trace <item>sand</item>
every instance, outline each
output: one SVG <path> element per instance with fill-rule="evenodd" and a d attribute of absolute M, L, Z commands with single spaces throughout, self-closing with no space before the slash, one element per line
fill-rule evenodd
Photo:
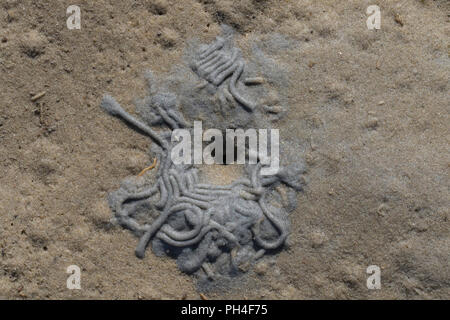
<path fill-rule="evenodd" d="M 179 62 L 187 42 L 194 37 L 208 43 L 220 33 L 220 23 L 236 28 L 236 44 L 249 54 L 248 41 L 281 33 L 296 45 L 272 56 L 289 70 L 289 115 L 279 123 L 282 134 L 303 142 L 298 154 L 308 165 L 308 184 L 304 192 L 298 195 L 298 208 L 290 215 L 292 229 L 286 249 L 258 264 L 238 288 L 208 293 L 208 298 L 289 299 L 450 299 L 449 146 L 449 4 L 446 0 L 368 1 L 220 0 L 94 1 L 78 1 L 81 11 L 82 30 L 68 30 L 66 25 L 68 1 L 3 0 L 0 4 L 0 209 L 0 299 L 200 299 L 194 279 L 178 270 L 173 259 L 156 257 L 149 251 L 142 261 L 133 256 L 137 240 L 131 233 L 110 223 L 111 214 L 106 201 L 107 193 L 116 189 L 125 177 L 135 175 L 153 162 L 147 153 L 150 141 L 101 111 L 99 104 L 104 93 L 109 92 L 130 112 L 134 113 L 133 100 L 145 95 L 144 71 L 150 69 L 157 73 L 167 72 Z M 81 290 L 66 289 L 67 267 L 74 264 L 81 267 Z M 377 3 L 381 9 L 381 30 L 368 30 L 366 8 Z M 381 268 L 381 290 L 368 290 L 366 269 L 371 264 Z M 227 175 L 220 169 L 215 174 Z"/>

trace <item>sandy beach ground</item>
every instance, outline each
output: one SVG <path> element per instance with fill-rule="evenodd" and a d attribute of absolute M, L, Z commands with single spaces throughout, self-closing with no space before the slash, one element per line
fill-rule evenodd
<path fill-rule="evenodd" d="M 296 45 L 280 53 L 274 52 L 273 59 L 290 69 L 288 116 L 279 123 L 280 131 L 307 142 L 308 147 L 298 153 L 308 166 L 308 186 L 298 196 L 298 207 L 290 216 L 292 226 L 287 248 L 259 263 L 238 288 L 208 293 L 208 298 L 289 299 L 450 299 L 450 180 L 449 61 L 450 2 L 425 0 L 385 1 L 204 0 L 70 1 L 1 0 L 0 10 L 0 299 L 200 299 L 194 279 L 178 270 L 174 259 L 155 257 L 149 249 L 144 260 L 137 259 L 133 253 L 138 240 L 130 233 L 110 223 L 111 213 L 106 201 L 107 193 L 116 189 L 125 177 L 136 175 L 153 161 L 148 154 L 150 141 L 104 113 L 99 107 L 103 93 L 110 92 L 129 112 L 134 113 L 133 100 L 146 94 L 144 72 L 149 69 L 158 74 L 163 74 L 179 63 L 187 42 L 194 37 L 209 43 L 220 33 L 220 23 L 228 24 L 236 30 L 236 44 L 249 55 L 248 41 L 280 33 Z M 68 30 L 66 8 L 73 4 L 81 7 L 81 30 Z M 81 269 L 81 290 L 68 290 L 66 267 L 77 264 Z M 368 290 L 366 269 L 371 264 L 381 268 L 381 290 Z M 368 30 L 366 8 L 377 4 L 381 10 L 380 30 Z M 226 180 L 228 172 L 222 167 L 214 173 Z"/>

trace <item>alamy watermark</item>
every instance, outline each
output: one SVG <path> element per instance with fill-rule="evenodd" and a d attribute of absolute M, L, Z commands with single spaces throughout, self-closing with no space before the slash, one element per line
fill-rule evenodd
<path fill-rule="evenodd" d="M 68 265 L 66 272 L 71 275 L 67 278 L 66 285 L 68 290 L 80 290 L 81 288 L 81 272 L 80 268 L 76 265 L 70 265 L 69 267 Z"/>
<path fill-rule="evenodd" d="M 367 279 L 366 285 L 369 290 L 377 290 L 381 289 L 381 270 L 379 266 L 375 265 L 371 265 L 367 267 L 366 272 L 367 274 L 371 274 Z"/>
<path fill-rule="evenodd" d="M 172 132 L 171 140 L 174 145 L 171 152 L 171 159 L 174 164 L 231 164 L 255 164 L 259 161 L 263 166 L 261 170 L 261 175 L 274 175 L 278 173 L 279 167 L 279 129 L 270 129 L 270 143 L 268 140 L 269 130 L 265 129 L 248 129 L 244 131 L 243 129 L 226 129 L 224 138 L 223 131 L 216 129 L 209 129 L 203 132 L 202 121 L 194 121 L 194 126 L 193 130 L 184 129 L 177 129 Z M 204 149 L 203 142 L 210 142 Z M 193 131 L 193 138 L 191 133 Z"/>
<path fill-rule="evenodd" d="M 81 8 L 77 5 L 71 5 L 66 9 L 66 14 L 69 16 L 66 22 L 68 30 L 81 30 Z M 381 27 L 381 11 L 379 5 L 369 5 L 366 10 L 366 14 L 369 15 L 366 21 L 367 28 L 370 30 L 375 30 L 373 29 L 379 30 Z"/>
<path fill-rule="evenodd" d="M 70 15 L 68 18 L 66 23 L 69 30 L 80 30 L 81 28 L 81 10 L 79 6 L 75 5 L 72 5 L 67 8 L 66 13 L 66 14 Z"/>
<path fill-rule="evenodd" d="M 375 29 L 379 30 L 381 27 L 381 14 L 380 7 L 376 5 L 371 5 L 367 8 L 366 12 L 369 16 L 367 19 L 366 24 L 368 29 L 371 30 Z"/>

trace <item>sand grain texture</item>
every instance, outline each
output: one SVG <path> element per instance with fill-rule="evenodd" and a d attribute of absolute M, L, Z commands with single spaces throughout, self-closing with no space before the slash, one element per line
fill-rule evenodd
<path fill-rule="evenodd" d="M 225 23 L 237 29 L 236 44 L 249 54 L 248 39 L 269 39 L 274 34 L 282 34 L 296 44 L 273 54 L 272 58 L 289 70 L 289 108 L 287 117 L 279 123 L 282 139 L 301 139 L 303 148 L 298 151 L 308 165 L 308 187 L 298 196 L 299 206 L 291 215 L 292 229 L 288 249 L 261 263 L 238 290 L 212 293 L 207 298 L 310 299 L 450 298 L 449 149 L 449 3 L 445 1 L 277 1 L 273 0 L 213 1 L 78 1 L 82 11 L 82 30 L 66 29 L 66 8 L 73 3 L 62 1 L 3 0 L 0 4 L 0 234 L 0 298 L 15 299 L 119 298 L 124 299 L 199 299 L 193 279 L 177 270 L 174 259 L 156 257 L 149 252 L 143 261 L 134 257 L 137 240 L 128 232 L 110 223 L 111 214 L 106 202 L 107 193 L 116 189 L 125 176 L 136 175 L 153 161 L 147 154 L 149 140 L 102 112 L 99 105 L 104 92 L 112 93 L 129 112 L 133 113 L 133 98 L 145 95 L 144 70 L 164 73 L 179 62 L 188 39 L 195 36 L 208 43 L 220 32 L 220 24 Z M 67 290 L 65 269 L 73 263 L 82 268 L 82 290 Z M 374 2 L 382 8 L 381 30 L 367 30 L 365 9 Z M 373 263 L 382 268 L 382 290 L 366 289 L 366 268 Z"/>

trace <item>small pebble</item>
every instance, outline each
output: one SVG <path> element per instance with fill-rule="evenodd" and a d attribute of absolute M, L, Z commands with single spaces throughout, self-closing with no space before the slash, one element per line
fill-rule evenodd
<path fill-rule="evenodd" d="M 263 84 L 265 81 L 266 80 L 262 77 L 255 77 L 253 78 L 246 78 L 244 82 L 247 85 L 252 85 Z"/>
<path fill-rule="evenodd" d="M 35 95 L 31 98 L 31 101 L 34 102 L 45 96 L 46 92 L 44 91 L 41 92 Z"/>
<path fill-rule="evenodd" d="M 378 119 L 374 117 L 372 117 L 366 122 L 365 127 L 372 130 L 376 130 L 376 128 L 377 128 L 379 124 L 378 123 Z"/>
<path fill-rule="evenodd" d="M 260 261 L 262 262 L 257 263 L 255 267 L 255 271 L 258 275 L 262 276 L 266 274 L 268 269 L 268 264 L 264 261 Z"/>
<path fill-rule="evenodd" d="M 312 247 L 314 248 L 318 248 L 323 246 L 328 240 L 328 238 L 324 232 L 320 231 L 315 231 L 311 233 L 311 237 Z"/>
<path fill-rule="evenodd" d="M 395 13 L 394 17 L 394 21 L 400 25 L 400 26 L 404 26 L 404 21 L 401 15 L 397 13 Z"/>
<path fill-rule="evenodd" d="M 378 215 L 384 217 L 388 213 L 389 209 L 389 208 L 386 204 L 382 204 L 378 207 L 377 211 Z"/>

